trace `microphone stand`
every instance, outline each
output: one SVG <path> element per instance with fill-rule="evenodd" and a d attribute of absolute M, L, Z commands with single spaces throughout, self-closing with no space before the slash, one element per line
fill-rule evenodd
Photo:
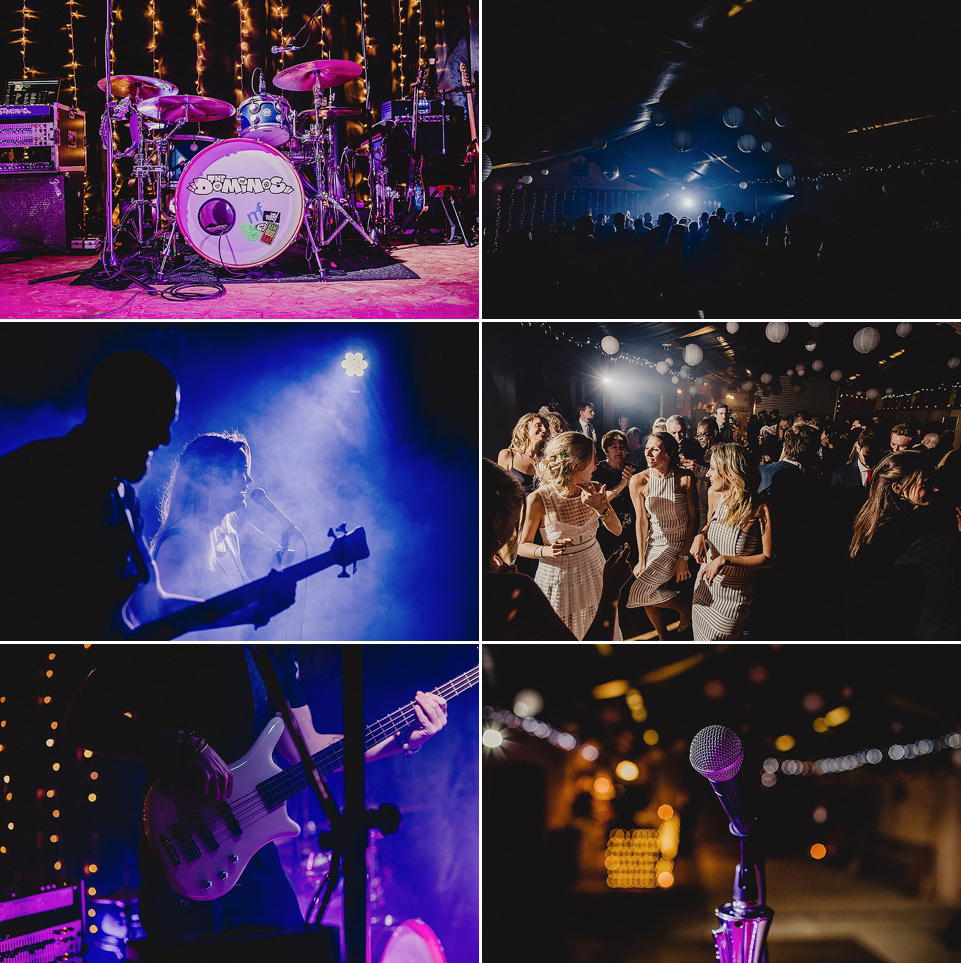
<path fill-rule="evenodd" d="M 715 911 L 721 925 L 713 933 L 718 963 L 768 963 L 766 938 L 773 916 L 773 910 L 765 904 L 765 861 L 763 849 L 756 835 L 755 823 L 744 834 L 738 833 L 732 824 L 729 828 L 740 844 L 740 861 L 736 869 L 731 902 L 722 905 Z"/>
<path fill-rule="evenodd" d="M 105 268 L 116 268 L 118 263 L 114 248 L 113 205 L 113 187 L 112 180 L 114 156 L 113 141 L 114 137 L 111 66 L 111 32 L 113 12 L 113 0 L 107 0 L 107 15 L 105 35 L 106 104 L 107 128 L 106 149 L 107 153 L 105 197 L 105 241 L 102 253 L 102 261 Z"/>

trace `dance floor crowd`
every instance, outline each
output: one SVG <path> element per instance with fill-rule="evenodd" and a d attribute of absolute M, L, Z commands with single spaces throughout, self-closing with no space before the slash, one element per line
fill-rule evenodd
<path fill-rule="evenodd" d="M 607 432 L 596 427 L 594 407 L 584 402 L 570 420 L 546 407 L 521 415 L 505 448 L 483 464 L 483 639 L 488 640 L 650 639 L 737 640 L 956 640 L 961 634 L 961 452 L 940 423 L 831 420 L 809 411 L 762 410 L 738 420 L 723 403 L 690 419 L 678 414 L 638 428 L 623 417 Z"/>

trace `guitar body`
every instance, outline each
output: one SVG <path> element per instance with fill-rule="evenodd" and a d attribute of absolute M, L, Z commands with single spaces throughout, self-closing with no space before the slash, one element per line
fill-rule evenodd
<path fill-rule="evenodd" d="M 288 817 L 285 802 L 269 809 L 258 791 L 258 784 L 282 771 L 272 760 L 272 753 L 285 728 L 283 719 L 274 718 L 243 757 L 229 767 L 233 775 L 231 798 L 225 804 L 213 804 L 172 780 L 160 780 L 148 791 L 144 804 L 144 823 L 148 841 L 159 858 L 170 886 L 181 896 L 200 901 L 218 899 L 231 889 L 252 858 L 262 847 L 275 840 L 299 835 L 300 827 Z"/>

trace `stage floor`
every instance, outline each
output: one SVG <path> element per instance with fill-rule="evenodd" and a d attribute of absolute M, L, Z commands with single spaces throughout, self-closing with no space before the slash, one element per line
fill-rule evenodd
<path fill-rule="evenodd" d="M 479 248 L 460 244 L 426 245 L 411 243 L 398 246 L 389 253 L 419 276 L 415 279 L 359 281 L 296 281 L 280 283 L 229 283 L 223 296 L 207 300 L 171 301 L 132 286 L 120 291 L 105 291 L 89 285 L 71 285 L 71 278 L 29 285 L 31 280 L 67 272 L 79 272 L 97 263 L 98 256 L 40 256 L 15 264 L 0 264 L 0 318 L 87 319 L 99 318 L 258 319 L 340 319 L 363 318 L 427 319 L 479 319 Z"/>

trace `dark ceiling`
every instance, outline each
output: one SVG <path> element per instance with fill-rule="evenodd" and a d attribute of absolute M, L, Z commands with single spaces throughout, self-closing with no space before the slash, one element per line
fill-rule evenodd
<path fill-rule="evenodd" d="M 740 105 L 747 116 L 740 130 L 774 142 L 772 155 L 800 166 L 834 161 L 895 144 L 899 150 L 938 145 L 957 157 L 959 96 L 955 67 L 961 5 L 951 0 L 914 0 L 910 3 L 873 4 L 858 0 L 721 0 L 616 0 L 529 2 L 486 0 L 484 8 L 483 120 L 492 133 L 484 148 L 495 165 L 542 162 L 584 151 L 596 163 L 615 162 L 624 170 L 646 169 L 655 150 L 674 178 L 710 151 L 724 156 L 744 174 L 771 159 L 758 150 L 747 156 L 737 150 L 735 133 L 719 123 L 727 106 Z M 670 147 L 669 134 L 676 125 L 694 130 L 695 147 L 683 155 Z M 859 134 L 847 134 L 849 130 L 927 114 L 934 118 Z M 663 103 L 669 119 L 665 127 L 650 127 L 644 104 Z M 605 150 L 591 149 L 595 136 L 608 140 Z M 788 126 L 778 127 L 773 117 L 788 114 Z"/>
<path fill-rule="evenodd" d="M 875 322 L 872 326 L 881 337 L 875 349 L 863 354 L 854 347 L 855 334 L 868 325 L 858 322 L 821 322 L 816 328 L 805 322 L 785 323 L 788 335 L 777 344 L 767 338 L 765 322 L 741 322 L 733 334 L 724 323 L 672 322 L 629 322 L 583 323 L 557 321 L 537 323 L 527 326 L 487 324 L 484 331 L 485 355 L 510 338 L 510 331 L 540 330 L 548 340 L 551 334 L 572 346 L 598 344 L 606 334 L 615 337 L 619 343 L 617 358 L 626 355 L 643 358 L 654 364 L 670 356 L 674 361 L 674 371 L 681 367 L 683 348 L 695 343 L 703 350 L 703 359 L 697 367 L 696 376 L 711 374 L 733 384 L 762 374 L 783 375 L 789 369 L 805 363 L 808 378 L 827 378 L 832 370 L 840 369 L 845 377 L 840 386 L 858 389 L 918 389 L 956 382 L 961 376 L 961 368 L 949 369 L 947 361 L 961 356 L 961 322 L 913 322 L 906 337 L 898 334 L 898 322 Z M 814 373 L 810 364 L 819 358 L 825 365 L 819 376 Z M 810 351 L 805 346 L 813 342 L 816 348 Z"/>

